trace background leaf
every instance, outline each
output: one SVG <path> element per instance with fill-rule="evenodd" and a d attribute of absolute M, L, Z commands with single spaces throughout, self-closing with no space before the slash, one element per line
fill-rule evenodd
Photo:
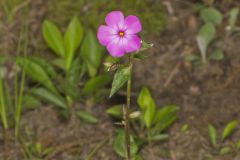
<path fill-rule="evenodd" d="M 110 76 L 105 74 L 106 75 L 100 75 L 89 80 L 89 82 L 88 80 L 84 86 L 83 90 L 82 88 L 82 93 L 85 94 L 89 94 L 95 92 L 100 89 L 104 87 L 106 85 L 111 81 L 111 77 Z"/>
<path fill-rule="evenodd" d="M 125 135 L 123 131 L 119 131 L 119 132 L 114 140 L 113 145 L 113 147 L 117 154 L 121 156 L 122 157 L 126 157 L 125 144 Z M 135 142 L 135 141 L 131 135 L 130 137 L 130 151 L 132 156 L 135 156 L 138 151 L 138 147 L 136 143 Z"/>
<path fill-rule="evenodd" d="M 57 67 L 63 70 L 65 70 L 65 63 L 64 59 L 60 58 L 56 58 L 52 60 L 52 64 Z"/>
<path fill-rule="evenodd" d="M 177 106 L 173 105 L 168 105 L 166 106 L 165 106 L 159 110 L 156 114 L 156 116 L 154 122 L 156 124 L 155 129 L 157 133 L 159 133 L 166 129 L 174 122 L 177 117 L 177 112 L 179 109 Z"/>
<path fill-rule="evenodd" d="M 150 128 L 153 123 L 153 121 L 155 117 L 156 107 L 154 101 L 151 101 L 146 108 L 144 112 L 144 121 L 147 128 Z"/>
<path fill-rule="evenodd" d="M 199 31 L 198 36 L 202 37 L 205 41 L 208 46 L 209 44 L 215 37 L 215 32 L 216 34 L 215 28 L 211 23 L 207 23 L 201 27 Z"/>
<path fill-rule="evenodd" d="M 231 148 L 227 146 L 222 148 L 221 148 L 219 152 L 220 155 L 225 155 L 231 152 Z"/>
<path fill-rule="evenodd" d="M 208 23 L 201 27 L 201 28 L 197 37 L 197 43 L 200 50 L 201 56 L 204 64 L 205 63 L 207 62 L 207 50 L 208 46 L 215 37 L 215 30 L 214 26 L 210 23 Z"/>
<path fill-rule="evenodd" d="M 80 54 L 84 62 L 88 69 L 88 73 L 90 77 L 94 77 L 96 75 L 98 68 L 101 63 L 102 55 L 102 50 L 97 41 L 96 36 L 93 32 L 94 31 L 89 30 L 86 35 L 86 36 L 83 41 L 83 45 L 82 43 Z"/>
<path fill-rule="evenodd" d="M 224 55 L 222 50 L 218 49 L 214 51 L 209 57 L 209 59 L 218 61 L 224 59 Z"/>
<path fill-rule="evenodd" d="M 77 17 L 75 15 L 71 21 L 65 33 L 64 38 L 65 54 L 65 60 L 66 70 L 68 71 L 70 69 L 74 55 L 75 50 L 78 48 L 81 42 L 83 35 L 83 29 L 81 24 Z"/>
<path fill-rule="evenodd" d="M 206 9 L 202 9 L 200 13 L 200 15 L 202 19 L 205 23 L 212 23 L 214 25 L 218 25 L 222 23 L 222 19 L 223 19 L 222 15 L 217 9 L 213 8 L 204 8 Z"/>
<path fill-rule="evenodd" d="M 79 88 L 79 84 L 82 74 L 81 75 L 83 67 L 84 66 L 82 66 L 79 58 L 76 58 L 73 62 L 70 69 L 68 73 L 68 75 L 65 79 L 65 83 L 61 83 L 61 87 L 64 91 L 64 93 L 71 97 L 73 99 L 78 99 L 78 98 L 80 94 Z"/>
<path fill-rule="evenodd" d="M 111 107 L 106 110 L 107 113 L 112 116 L 117 118 L 121 118 L 122 116 L 123 105 L 115 105 Z"/>
<path fill-rule="evenodd" d="M 28 58 L 30 59 L 30 60 L 36 63 L 42 67 L 51 78 L 56 78 L 58 75 L 53 66 L 45 59 L 40 57 L 32 56 Z"/>
<path fill-rule="evenodd" d="M 64 49 L 63 35 L 62 37 L 61 33 L 55 24 L 47 20 L 45 20 L 42 27 L 43 35 L 44 39 L 47 43 L 50 48 L 58 55 L 62 57 L 64 57 L 65 52 Z"/>
<path fill-rule="evenodd" d="M 224 129 L 222 135 L 222 141 L 224 141 L 234 130 L 237 126 L 238 122 L 236 120 L 232 120 L 234 121 L 229 122 Z"/>
<path fill-rule="evenodd" d="M 153 100 L 151 95 L 147 87 L 143 87 L 141 90 L 137 100 L 139 107 L 143 110 L 145 110 L 152 102 L 153 104 Z"/>
<path fill-rule="evenodd" d="M 239 12 L 239 8 L 232 8 L 229 13 L 229 24 L 231 28 L 231 29 L 235 27 L 237 20 Z"/>
<path fill-rule="evenodd" d="M 66 102 L 64 98 L 63 98 L 59 95 L 57 95 L 44 88 L 39 88 L 35 89 L 31 92 L 35 95 L 49 102 L 54 104 L 55 105 L 64 109 L 68 108 L 67 102 Z"/>
<path fill-rule="evenodd" d="M 199 60 L 201 58 L 199 57 L 198 56 L 193 54 L 189 54 L 189 55 L 184 56 L 184 60 L 186 61 L 190 61 L 190 62 Z"/>
<path fill-rule="evenodd" d="M 156 134 L 158 135 L 154 135 L 148 139 L 151 141 L 162 141 L 167 139 L 170 137 L 166 134 Z"/>
<path fill-rule="evenodd" d="M 209 124 L 208 127 L 208 135 L 211 143 L 213 147 L 216 147 L 217 145 L 217 135 L 215 127 L 213 125 Z"/>
<path fill-rule="evenodd" d="M 22 106 L 25 108 L 22 108 L 26 110 L 30 109 L 34 109 L 41 106 L 42 105 L 39 99 L 36 97 L 32 95 L 28 94 L 29 95 L 24 95 L 23 97 L 23 101 L 22 105 L 23 104 Z"/>
<path fill-rule="evenodd" d="M 124 68 L 118 69 L 114 76 L 113 83 L 112 81 L 112 86 L 110 94 L 110 98 L 111 97 L 126 83 L 130 76 L 130 67 L 128 67 Z"/>
<path fill-rule="evenodd" d="M 41 67 L 41 66 L 30 59 L 28 58 L 19 58 L 18 57 L 17 62 L 23 69 L 25 69 L 26 74 L 33 80 L 39 83 L 44 86 L 50 90 L 55 93 L 57 93 L 57 91 L 55 87 L 49 77 L 44 68 Z M 25 67 L 22 66 L 26 65 L 25 66 Z"/>
<path fill-rule="evenodd" d="M 240 147 L 240 140 L 238 140 L 236 144 L 236 147 L 239 151 Z"/>
<path fill-rule="evenodd" d="M 79 118 L 84 121 L 88 123 L 90 123 L 94 124 L 98 122 L 98 119 L 92 115 L 88 112 L 82 111 L 77 111 L 76 114 L 78 117 Z"/>

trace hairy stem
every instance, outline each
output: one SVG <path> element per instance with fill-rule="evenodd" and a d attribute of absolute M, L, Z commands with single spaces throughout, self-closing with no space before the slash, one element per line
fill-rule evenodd
<path fill-rule="evenodd" d="M 130 54 L 129 57 L 129 61 L 130 73 L 127 83 L 127 104 L 124 110 L 124 118 L 125 126 L 124 124 L 125 132 L 125 144 L 127 156 L 127 160 L 131 160 L 130 143 L 130 137 L 129 118 L 130 109 L 131 97 L 131 81 L 132 75 L 133 59 L 133 54 Z"/>

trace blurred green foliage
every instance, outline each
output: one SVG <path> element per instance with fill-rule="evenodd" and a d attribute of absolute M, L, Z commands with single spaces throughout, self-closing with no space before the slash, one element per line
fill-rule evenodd
<path fill-rule="evenodd" d="M 0 10 L 4 10 L 3 11 L 6 16 L 3 17 L 6 17 L 8 21 L 12 21 L 14 17 L 14 13 L 13 12 L 15 7 L 20 4 L 21 0 L 4 0 L 0 1 Z"/>
<path fill-rule="evenodd" d="M 49 18 L 60 25 L 67 22 L 71 16 L 78 15 L 81 19 L 82 23 L 87 26 L 93 28 L 97 28 L 99 24 L 104 24 L 104 18 L 109 11 L 116 10 L 121 10 L 126 15 L 132 14 L 138 16 L 141 20 L 143 27 L 143 34 L 155 33 L 161 31 L 165 27 L 166 23 L 166 17 L 162 5 L 159 0 L 154 1 L 140 0 L 91 0 L 93 1 L 85 0 L 68 0 L 70 1 L 62 0 L 52 0 L 48 5 L 48 12 Z"/>

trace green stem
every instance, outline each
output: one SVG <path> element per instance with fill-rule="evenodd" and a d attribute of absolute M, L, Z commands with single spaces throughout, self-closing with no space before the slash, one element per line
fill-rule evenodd
<path fill-rule="evenodd" d="M 3 125 L 3 126 L 5 130 L 8 129 L 8 125 L 6 113 L 6 108 L 4 99 L 3 86 L 3 81 L 1 77 L 0 78 L 0 109 L 1 117 Z"/>
<path fill-rule="evenodd" d="M 24 88 L 25 81 L 26 75 L 26 64 L 23 64 L 23 70 L 21 76 L 19 93 L 18 90 L 18 81 L 17 83 L 18 77 L 16 77 L 15 88 L 16 89 L 15 94 L 16 101 L 15 106 L 16 104 L 15 116 L 15 136 L 17 140 L 19 136 L 20 120 L 22 109 L 22 103 Z M 24 28 L 21 33 L 22 35 L 25 28 L 25 34 L 24 51 L 24 58 L 28 57 L 27 56 L 28 48 L 28 21 L 26 21 L 25 24 Z"/>
<path fill-rule="evenodd" d="M 96 146 L 85 159 L 86 160 L 91 160 L 94 155 L 109 141 L 110 137 L 110 136 L 106 138 L 98 144 Z"/>
<path fill-rule="evenodd" d="M 131 97 L 131 81 L 132 75 L 133 59 L 133 54 L 130 54 L 129 57 L 129 61 L 130 73 L 127 83 L 127 103 L 126 107 L 124 111 L 124 118 L 125 126 L 124 124 L 125 134 L 125 145 L 127 156 L 127 160 L 131 160 L 131 156 L 130 143 L 130 137 L 129 118 L 130 109 Z"/>
<path fill-rule="evenodd" d="M 151 137 L 151 132 L 149 128 L 147 131 L 147 136 L 148 144 L 151 144 L 151 139 L 152 135 Z"/>
<path fill-rule="evenodd" d="M 4 150 L 8 149 L 7 148 L 8 140 L 8 126 L 7 115 L 5 102 L 4 91 L 3 83 L 4 83 L 2 78 L 0 76 L 0 107 L 1 119 L 3 124 L 3 128 L 4 144 L 5 145 Z M 4 158 L 6 158 L 5 155 L 4 153 Z"/>
<path fill-rule="evenodd" d="M 16 119 L 15 134 L 15 135 L 17 139 L 19 135 L 20 119 L 22 108 L 22 101 L 24 89 L 25 79 L 25 64 L 24 67 L 21 79 L 20 86 L 19 94 L 17 103 L 16 114 Z"/>

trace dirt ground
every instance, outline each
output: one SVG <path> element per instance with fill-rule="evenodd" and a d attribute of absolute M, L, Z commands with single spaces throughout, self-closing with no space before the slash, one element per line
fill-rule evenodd
<path fill-rule="evenodd" d="M 154 47 L 148 51 L 149 57 L 143 61 L 134 63 L 133 88 L 133 92 L 137 94 L 140 90 L 142 86 L 147 86 L 151 91 L 158 107 L 168 104 L 174 104 L 180 107 L 179 115 L 177 121 L 169 130 L 170 137 L 168 141 L 148 145 L 141 149 L 140 153 L 144 160 L 240 160 L 240 154 L 236 152 L 231 153 L 224 156 L 218 156 L 212 148 L 209 142 L 207 132 L 207 127 L 209 123 L 214 124 L 219 132 L 223 129 L 224 125 L 231 120 L 235 119 L 240 121 L 240 82 L 240 58 L 239 54 L 240 36 L 227 36 L 224 23 L 217 28 L 218 37 L 222 38 L 224 42 L 222 46 L 225 57 L 223 61 L 215 62 L 210 61 L 208 65 L 194 65 L 183 60 L 183 56 L 192 53 L 199 53 L 196 41 L 196 35 L 200 25 L 200 21 L 199 17 L 192 9 L 194 1 L 186 0 L 170 0 L 161 2 L 167 13 L 167 27 L 158 34 L 151 34 L 146 37 L 145 41 L 154 43 Z M 31 135 L 39 142 L 45 146 L 53 146 L 54 150 L 46 159 L 53 160 L 73 160 L 82 159 L 91 152 L 96 145 L 103 142 L 104 146 L 98 151 L 92 159 L 95 160 L 120 160 L 113 150 L 112 145 L 112 138 L 114 135 L 114 121 L 104 112 L 110 106 L 109 102 L 98 103 L 87 107 L 82 104 L 76 104 L 73 111 L 79 108 L 85 108 L 100 119 L 99 123 L 95 125 L 88 125 L 80 122 L 76 117 L 72 116 L 69 121 L 62 121 L 59 117 L 58 112 L 51 106 L 44 106 L 35 110 L 29 111 L 23 114 L 21 123 L 23 135 L 27 133 Z M 22 146 L 11 141 L 6 149 L 3 145 L 0 145 L 0 159 L 16 160 L 20 160 L 24 159 Z M 215 6 L 225 13 L 233 6 L 240 6 L 239 0 L 221 0 L 216 2 Z M 37 17 L 42 18 L 45 13 L 44 9 L 37 14 L 31 11 L 32 20 L 31 35 L 42 35 L 39 31 L 40 23 L 34 21 Z M 14 37 L 5 37 L 5 43 L 1 45 L 1 51 L 14 41 Z M 236 130 L 228 143 L 235 142 L 240 139 L 240 130 Z M 189 124 L 189 130 L 185 133 L 180 132 L 181 127 L 185 124 Z M 31 2 L 31 5 L 36 8 L 44 2 L 39 0 L 35 3 Z M 0 131 L 0 144 L 3 144 L 3 138 L 2 131 Z M 33 42 L 31 50 L 35 50 L 34 46 L 36 42 Z M 75 158 L 78 152 L 79 157 Z M 10 130 L 9 135 L 13 134 Z"/>

